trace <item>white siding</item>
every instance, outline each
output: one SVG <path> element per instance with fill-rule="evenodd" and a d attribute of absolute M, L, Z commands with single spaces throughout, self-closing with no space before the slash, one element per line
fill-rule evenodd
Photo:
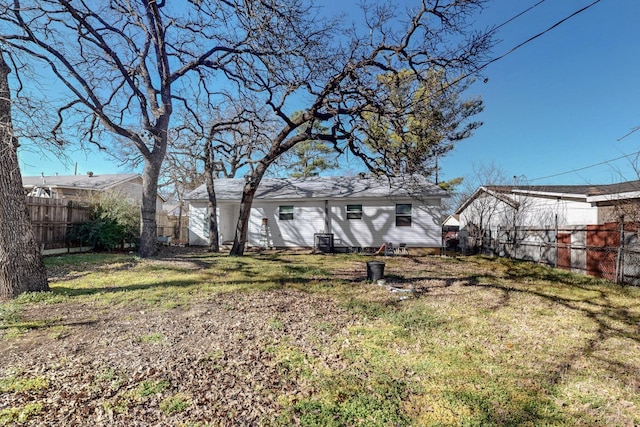
<path fill-rule="evenodd" d="M 440 199 L 434 199 L 418 202 L 414 200 L 383 201 L 346 199 L 337 201 L 327 200 L 330 230 L 326 230 L 324 200 L 296 201 L 285 200 L 271 201 L 256 201 L 252 207 L 249 224 L 248 245 L 253 246 L 260 246 L 264 243 L 261 234 L 263 218 L 267 219 L 268 230 L 267 245 L 278 247 L 311 247 L 315 245 L 314 234 L 330 231 L 334 234 L 334 245 L 338 247 L 343 246 L 378 247 L 387 241 L 395 244 L 406 243 L 408 247 L 437 247 L 441 246 Z M 205 231 L 206 202 L 197 201 L 190 204 L 189 243 L 193 245 L 206 245 L 208 237 Z M 224 241 L 233 240 L 239 209 L 239 204 L 221 203 L 218 210 L 221 237 Z M 396 227 L 396 203 L 412 203 L 412 223 L 410 227 Z M 346 219 L 346 204 L 363 204 L 363 219 Z M 294 207 L 293 220 L 279 220 L 279 206 L 290 206 Z"/>
<path fill-rule="evenodd" d="M 221 243 L 233 241 L 235 235 L 235 231 L 239 214 L 239 204 L 220 203 L 218 207 L 218 220 L 219 238 Z"/>
<path fill-rule="evenodd" d="M 267 202 L 261 201 L 255 202 L 251 211 L 249 245 L 258 247 L 260 243 L 260 230 L 263 218 L 268 218 L 269 238 L 269 246 L 284 247 L 314 247 L 314 233 L 324 232 L 324 201 L 288 201 L 284 200 Z M 292 205 L 294 209 L 293 220 L 279 220 L 279 209 L 280 205 Z"/>
<path fill-rule="evenodd" d="M 378 247 L 387 241 L 396 244 L 405 243 L 410 247 L 439 247 L 441 243 L 440 208 L 440 199 L 424 201 L 407 200 L 387 201 L 357 201 L 349 200 L 330 203 L 331 226 L 336 246 Z M 410 227 L 396 227 L 396 203 L 412 203 L 412 223 Z M 346 204 L 363 204 L 363 218 L 359 220 L 346 218 Z"/>
<path fill-rule="evenodd" d="M 189 227 L 189 244 L 197 246 L 202 245 L 208 245 L 208 224 L 206 219 L 208 207 L 208 203 L 202 201 L 190 202 Z M 219 203 L 217 211 L 218 219 L 218 226 L 220 242 L 226 242 L 234 239 L 235 231 L 235 227 L 238 217 L 239 210 L 237 204 Z"/>
<path fill-rule="evenodd" d="M 205 231 L 205 220 L 207 213 L 207 204 L 203 202 L 191 202 L 189 210 L 189 245 L 208 245 L 208 236 Z"/>
<path fill-rule="evenodd" d="M 518 226 L 550 228 L 555 227 L 556 215 L 559 227 L 593 224 L 597 224 L 598 218 L 598 209 L 587 202 L 533 197 L 517 197 L 516 200 L 522 205 L 520 212 L 516 214 L 516 221 Z M 460 214 L 460 223 L 461 229 L 470 223 L 478 224 L 480 216 L 483 215 L 483 224 L 494 230 L 498 227 L 512 226 L 514 215 L 513 208 L 505 203 L 485 194 L 478 197 Z"/>

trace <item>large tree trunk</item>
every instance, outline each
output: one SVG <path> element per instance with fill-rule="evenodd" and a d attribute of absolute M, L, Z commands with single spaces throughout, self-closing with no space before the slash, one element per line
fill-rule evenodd
<path fill-rule="evenodd" d="M 245 184 L 242 195 L 239 216 L 236 228 L 236 232 L 230 255 L 235 256 L 243 256 L 247 241 L 249 222 L 252 204 L 258 187 L 266 171 L 268 166 L 267 162 L 261 162 L 252 174 L 248 182 Z"/>
<path fill-rule="evenodd" d="M 245 247 L 247 243 L 248 230 L 248 226 L 252 204 L 256 190 L 258 184 L 253 185 L 251 181 L 244 186 L 241 202 L 239 216 L 236 228 L 236 232 L 232 248 L 229 255 L 236 256 L 242 256 L 244 253 Z"/>
<path fill-rule="evenodd" d="M 220 251 L 217 212 L 217 202 L 213 180 L 215 170 L 213 149 L 210 142 L 207 142 L 205 146 L 205 156 L 204 173 L 206 186 L 209 200 L 207 213 L 209 234 L 208 243 L 210 251 L 217 253 Z"/>
<path fill-rule="evenodd" d="M 157 232 L 156 207 L 158 191 L 158 181 L 161 167 L 165 152 L 161 150 L 159 151 L 154 151 L 150 157 L 145 160 L 145 165 L 143 175 L 143 189 L 141 211 L 140 256 L 144 258 L 153 256 L 157 254 Z"/>
<path fill-rule="evenodd" d="M 10 70 L 3 57 L 2 51 L 0 51 L 0 195 L 0 262 L 0 298 L 13 298 L 24 292 L 35 291 L 44 291 L 49 290 L 45 268 L 31 224 L 25 198 L 17 155 L 17 143 L 13 136 L 11 117 L 11 106 L 8 76 Z"/>
<path fill-rule="evenodd" d="M 218 253 L 220 251 L 219 238 L 217 214 L 217 202 L 213 180 L 213 178 L 210 173 L 205 173 L 206 178 L 205 178 L 209 201 L 208 206 L 207 215 L 209 219 L 209 238 L 208 242 L 210 251 Z"/>

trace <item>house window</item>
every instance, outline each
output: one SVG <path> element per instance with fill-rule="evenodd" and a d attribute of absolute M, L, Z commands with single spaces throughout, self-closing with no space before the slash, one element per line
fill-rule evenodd
<path fill-rule="evenodd" d="M 279 220 L 293 220 L 294 208 L 292 205 L 282 205 L 284 206 L 279 206 Z"/>
<path fill-rule="evenodd" d="M 396 204 L 396 227 L 410 227 L 412 224 L 412 204 Z"/>
<path fill-rule="evenodd" d="M 351 205 L 347 205 L 346 209 L 347 217 L 348 220 L 357 219 L 362 219 L 363 210 L 362 209 L 362 205 L 360 204 L 356 205 L 355 204 Z"/>

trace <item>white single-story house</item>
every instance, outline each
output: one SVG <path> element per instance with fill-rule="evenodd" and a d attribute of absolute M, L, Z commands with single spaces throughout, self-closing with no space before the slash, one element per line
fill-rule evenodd
<path fill-rule="evenodd" d="M 506 228 L 513 227 L 514 222 L 518 227 L 544 227 L 548 228 L 592 225 L 618 221 L 619 216 L 626 213 L 629 221 L 637 221 L 637 218 L 632 218 L 640 201 L 640 181 L 630 181 L 615 184 L 597 185 L 547 185 L 481 186 L 468 198 L 460 206 L 456 211 L 460 221 L 460 230 L 468 228 L 470 224 L 486 229 Z"/>
<path fill-rule="evenodd" d="M 397 245 L 402 243 L 415 248 L 439 248 L 441 244 L 441 202 L 443 198 L 449 197 L 448 193 L 422 177 L 389 178 L 359 175 L 347 177 L 314 177 L 294 179 L 263 179 L 256 193 L 251 211 L 249 228 L 248 245 L 256 247 L 307 248 L 317 247 L 319 240 L 326 243 L 325 239 L 330 238 L 332 248 L 376 248 L 387 242 Z M 214 182 L 218 207 L 217 211 L 220 237 L 221 242 L 233 241 L 239 213 L 242 190 L 245 183 L 244 179 L 219 179 Z M 189 230 L 189 244 L 194 245 L 206 245 L 208 241 L 208 223 L 206 219 L 208 202 L 206 189 L 203 185 L 185 197 L 190 205 Z"/>
<path fill-rule="evenodd" d="M 573 271 L 630 283 L 640 283 L 638 224 L 640 220 L 640 181 L 630 181 L 621 183 L 601 185 L 481 186 L 455 212 L 460 215 L 459 241 L 463 252 L 474 252 L 478 251 L 542 263 Z"/>

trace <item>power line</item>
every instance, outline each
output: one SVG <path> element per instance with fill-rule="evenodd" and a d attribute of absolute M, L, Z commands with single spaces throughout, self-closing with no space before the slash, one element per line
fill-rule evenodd
<path fill-rule="evenodd" d="M 527 44 L 549 32 L 565 22 L 590 8 L 602 0 L 594 0 L 593 2 L 577 10 L 554 24 L 546 29 L 530 37 L 512 48 L 501 55 L 490 60 L 479 67 L 476 72 L 485 68 L 489 65 L 509 55 Z M 625 155 L 612 159 L 567 171 L 528 180 L 530 182 L 556 177 L 573 173 L 599 166 L 607 164 L 611 162 L 634 156 L 640 155 L 640 151 Z M 544 2 L 546 0 L 542 0 L 504 22 L 494 28 L 491 32 L 495 32 L 500 28 L 523 15 Z M 640 129 L 639 127 L 632 130 L 629 134 L 634 132 Z M 629 135 L 625 135 L 622 139 Z"/>
<path fill-rule="evenodd" d="M 600 2 L 600 0 L 594 0 L 593 2 L 567 16 L 546 29 L 540 32 L 520 43 L 501 55 L 492 59 L 479 67 L 478 72 L 489 65 L 507 56 L 520 48 L 554 29 L 565 22 L 579 14 L 587 10 L 596 4 Z M 634 156 L 640 155 L 640 151 L 633 153 L 590 165 L 571 170 L 529 180 L 529 182 L 537 181 L 569 174 L 574 173 L 595 167 L 607 164 L 611 162 Z M 492 31 L 494 31 L 512 21 L 545 1 L 545 0 L 540 1 L 524 11 L 501 24 Z M 631 133 L 639 129 L 634 129 Z"/>
<path fill-rule="evenodd" d="M 640 151 L 625 155 L 612 159 L 601 162 L 594 164 L 578 168 L 568 171 L 542 177 L 527 180 L 530 182 L 537 181 L 545 179 L 569 174 L 577 172 L 599 166 L 607 164 L 611 162 L 615 161 L 634 156 L 640 155 Z"/>
<path fill-rule="evenodd" d="M 546 0 L 540 0 L 539 2 L 533 5 L 502 23 L 493 28 L 490 32 L 493 33 L 497 32 L 497 30 L 518 18 L 543 3 Z"/>
<path fill-rule="evenodd" d="M 485 68 L 489 65 L 507 56 L 525 45 L 549 32 L 570 19 L 590 8 L 602 0 L 594 0 L 593 2 L 562 19 L 546 29 L 535 35 L 520 43 L 501 55 L 493 58 L 480 66 L 472 72 L 465 73 L 457 77 L 453 82 L 455 84 L 477 73 Z M 539 2 L 533 5 L 492 29 L 489 33 L 493 34 L 499 28 L 518 18 L 544 2 L 546 0 L 540 0 Z"/>
<path fill-rule="evenodd" d="M 522 42 L 501 55 L 490 60 L 484 64 L 479 67 L 476 71 L 479 71 L 485 68 L 489 65 L 507 56 L 523 46 L 549 32 L 560 25 L 579 14 L 585 11 L 601 1 L 602 0 L 596 0 L 591 3 L 557 22 L 548 28 Z M 533 6 L 520 14 L 521 15 L 541 3 L 538 3 Z M 518 17 L 516 16 L 507 22 L 508 22 Z M 499 26 L 505 25 L 504 23 Z"/>

